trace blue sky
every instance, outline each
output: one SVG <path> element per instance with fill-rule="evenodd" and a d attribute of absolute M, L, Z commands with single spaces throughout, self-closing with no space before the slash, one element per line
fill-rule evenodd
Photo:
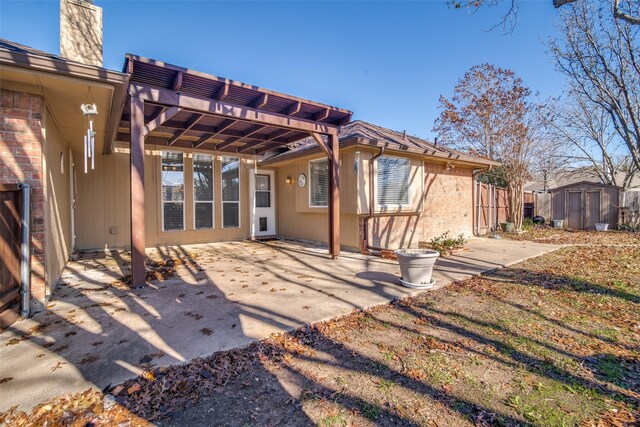
<path fill-rule="evenodd" d="M 512 35 L 504 35 L 499 29 L 488 31 L 500 18 L 505 8 L 489 8 L 470 15 L 466 10 L 450 10 L 444 1 L 406 1 L 369 2 L 363 1 L 288 2 L 152 1 L 94 1 L 104 9 L 104 62 L 106 67 L 120 70 L 127 52 L 152 58 L 352 110 L 355 118 L 430 138 L 440 95 L 450 96 L 456 82 L 469 67 L 486 62 L 513 69 L 534 92 L 539 91 L 543 97 L 560 94 L 564 81 L 545 52 L 544 41 L 556 34 L 554 24 L 557 14 L 550 0 L 524 0 L 519 15 L 519 22 Z M 0 1 L 0 37 L 54 53 L 59 53 L 59 1 Z"/>

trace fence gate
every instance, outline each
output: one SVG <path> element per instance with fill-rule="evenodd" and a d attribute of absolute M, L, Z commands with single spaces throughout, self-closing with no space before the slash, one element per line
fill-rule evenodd
<path fill-rule="evenodd" d="M 21 279 L 20 275 L 21 265 L 21 232 L 22 190 L 18 184 L 0 184 L 0 330 L 3 330 L 17 320 L 20 306 L 20 293 Z"/>

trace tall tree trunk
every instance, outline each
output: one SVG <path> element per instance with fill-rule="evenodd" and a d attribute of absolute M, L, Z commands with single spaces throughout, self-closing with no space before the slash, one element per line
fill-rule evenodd
<path fill-rule="evenodd" d="M 518 231 L 522 230 L 523 220 L 523 182 L 518 179 L 510 179 L 507 188 L 508 192 L 508 197 L 509 201 L 508 212 L 509 221 L 514 223 L 514 229 Z"/>

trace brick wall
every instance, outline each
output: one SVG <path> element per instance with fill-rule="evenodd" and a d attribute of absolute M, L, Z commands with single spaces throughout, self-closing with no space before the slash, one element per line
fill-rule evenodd
<path fill-rule="evenodd" d="M 44 197 L 42 161 L 42 152 L 43 134 L 42 130 L 43 100 L 42 96 L 2 89 L 0 104 L 0 183 L 28 183 L 31 187 L 31 219 L 32 253 L 31 266 L 32 270 L 31 281 L 32 298 L 44 303 L 45 295 L 45 236 Z"/>
<path fill-rule="evenodd" d="M 467 237 L 471 237 L 473 231 L 472 184 L 472 173 L 471 169 L 455 168 L 447 169 L 445 165 L 424 163 L 424 179 L 421 210 L 412 215 L 374 217 L 369 222 L 369 241 L 371 246 L 393 249 L 404 247 L 418 247 L 419 241 L 427 241 L 448 231 L 454 236 L 463 234 Z M 362 217 L 360 223 L 360 249 L 364 252 L 364 222 Z"/>

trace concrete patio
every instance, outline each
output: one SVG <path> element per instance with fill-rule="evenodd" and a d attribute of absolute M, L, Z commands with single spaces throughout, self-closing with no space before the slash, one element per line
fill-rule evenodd
<path fill-rule="evenodd" d="M 110 284 L 128 273 L 128 254 L 87 254 L 69 265 L 48 309 L 27 320 L 18 321 L 0 336 L 0 412 L 16 405 L 27 409 L 55 395 L 115 384 L 139 374 L 145 369 L 181 363 L 222 350 L 241 347 L 272 334 L 349 313 L 353 309 L 373 306 L 416 293 L 399 285 L 399 269 L 397 262 L 353 253 L 343 253 L 337 261 L 328 260 L 325 249 L 284 241 L 273 241 L 268 243 L 233 242 L 163 248 L 147 251 L 152 259 L 192 255 L 197 264 L 178 267 L 176 276 L 141 289 L 118 289 Z M 561 246 L 504 240 L 472 239 L 468 244 L 468 251 L 439 260 L 434 275 L 439 286 L 555 250 Z"/>

